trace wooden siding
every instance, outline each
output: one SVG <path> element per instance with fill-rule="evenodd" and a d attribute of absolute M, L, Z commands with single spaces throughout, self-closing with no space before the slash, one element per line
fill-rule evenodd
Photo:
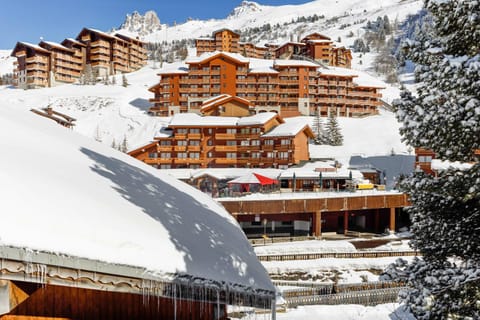
<path fill-rule="evenodd" d="M 0 318 L 2 320 L 25 320 L 35 316 L 40 318 L 32 318 L 37 319 L 59 318 L 80 320 L 107 319 L 124 320 L 139 319 L 179 319 L 192 320 L 197 319 L 201 320 L 214 319 L 216 304 L 193 301 L 152 296 L 84 289 L 80 288 L 47 285 L 38 288 L 26 299 L 12 310 L 9 314 Z M 218 319 L 226 319 L 225 305 L 220 305 L 222 315 Z"/>
<path fill-rule="evenodd" d="M 234 215 L 239 214 L 295 214 L 305 212 L 315 212 L 319 211 L 324 212 L 352 211 L 359 210 L 387 208 L 397 208 L 409 205 L 406 194 L 384 195 L 371 195 L 344 197 L 340 196 L 333 198 L 322 198 L 320 193 L 317 199 L 264 200 L 252 200 L 222 201 L 222 198 L 217 199 L 225 208 L 229 212 Z"/>

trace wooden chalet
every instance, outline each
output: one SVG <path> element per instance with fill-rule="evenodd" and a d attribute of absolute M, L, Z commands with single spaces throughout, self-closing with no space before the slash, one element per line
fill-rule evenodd
<path fill-rule="evenodd" d="M 23 89 L 30 89 L 50 86 L 51 82 L 50 69 L 51 71 L 51 52 L 37 45 L 31 44 L 24 42 L 18 42 L 10 55 L 18 59 L 14 63 L 15 67 L 14 72 L 14 79 L 17 86 Z"/>
<path fill-rule="evenodd" d="M 121 34 L 111 35 L 94 29 L 84 28 L 76 39 L 66 38 L 61 44 L 47 41 L 42 41 L 37 45 L 22 42 L 18 42 L 11 55 L 17 58 L 14 70 L 14 78 L 17 86 L 24 89 L 50 87 L 62 83 L 72 83 L 76 81 L 89 69 L 96 75 L 101 76 L 135 71 L 145 65 L 147 59 L 145 43 L 137 39 L 131 38 Z"/>
<path fill-rule="evenodd" d="M 314 60 L 322 63 L 326 65 L 350 68 L 352 58 L 351 51 L 344 47 L 337 47 L 334 42 L 328 37 L 319 33 L 313 33 L 306 36 L 298 42 L 288 42 L 281 45 L 270 46 L 270 45 L 260 47 L 251 43 L 239 42 L 240 34 L 228 29 L 221 29 L 213 32 L 212 37 L 197 38 L 195 42 L 197 57 L 205 53 L 217 51 L 221 51 L 240 54 L 246 57 L 264 59 L 289 59 L 298 57 L 302 57 Z"/>
<path fill-rule="evenodd" d="M 168 126 L 170 135 L 166 137 L 156 137 L 154 142 L 129 152 L 130 155 L 146 163 L 162 169 L 177 168 L 209 168 L 258 167 L 263 168 L 274 167 L 285 168 L 309 159 L 308 146 L 308 139 L 314 136 L 309 126 L 301 121 L 285 121 L 278 114 L 270 112 L 251 115 L 251 105 L 247 100 L 227 95 L 223 95 L 206 101 L 201 109 L 203 116 L 192 113 L 175 115 Z"/>
<path fill-rule="evenodd" d="M 349 231 L 383 233 L 386 228 L 393 231 L 409 223 L 408 217 L 401 209 L 409 205 L 406 194 L 395 192 L 365 192 L 310 193 L 280 194 L 269 194 L 265 196 L 257 194 L 253 197 L 219 198 L 217 199 L 239 222 L 247 236 L 255 238 L 261 237 L 266 230 L 268 236 L 301 236 L 310 235 L 321 236 L 323 232 L 331 232 L 345 234 L 349 234 Z"/>
<path fill-rule="evenodd" d="M 76 81 L 80 78 L 84 65 L 83 66 L 82 51 L 77 47 L 73 46 L 70 48 L 57 43 L 45 41 L 40 41 L 39 46 L 51 52 L 51 70 L 53 77 L 52 77 L 56 83 L 72 83 Z M 53 86 L 52 82 L 50 86 Z"/>
<path fill-rule="evenodd" d="M 319 110 L 322 115 L 328 115 L 331 111 L 339 116 L 364 116 L 378 113 L 378 107 L 382 104 L 379 91 L 384 85 L 361 80 L 357 73 L 349 69 L 328 67 L 322 67 L 316 63 L 303 60 L 265 60 L 257 59 L 252 61 L 238 54 L 225 52 L 215 52 L 188 59 L 185 66 L 175 69 L 164 69 L 159 72 L 160 82 L 149 89 L 155 96 L 149 101 L 154 104 L 149 111 L 151 115 L 167 116 L 199 109 L 203 101 L 222 94 L 227 94 L 249 100 L 255 107 L 256 112 L 271 111 L 277 112 L 284 117 L 315 114 Z"/>

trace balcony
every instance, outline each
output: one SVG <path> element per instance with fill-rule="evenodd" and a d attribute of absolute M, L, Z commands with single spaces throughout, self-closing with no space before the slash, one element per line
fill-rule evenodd
<path fill-rule="evenodd" d="M 174 146 L 173 149 L 175 152 L 185 152 L 187 149 L 187 147 L 185 146 Z"/>
<path fill-rule="evenodd" d="M 97 40 L 99 41 L 92 42 L 91 45 L 92 49 L 94 47 L 101 47 L 108 48 L 110 47 L 110 43 L 106 41 L 102 40 Z"/>
<path fill-rule="evenodd" d="M 236 165 L 237 163 L 237 159 L 235 158 L 216 158 L 215 161 L 216 164 Z"/>
<path fill-rule="evenodd" d="M 46 57 L 40 56 L 33 56 L 25 59 L 27 64 L 32 63 L 48 64 L 48 60 L 50 60 Z"/>
<path fill-rule="evenodd" d="M 171 147 L 173 146 L 163 146 L 159 145 L 161 146 L 157 146 L 157 152 L 171 152 L 173 148 Z"/>
<path fill-rule="evenodd" d="M 235 140 L 236 136 L 235 134 L 229 133 L 216 133 L 215 135 L 215 139 L 218 140 Z"/>
<path fill-rule="evenodd" d="M 237 146 L 217 146 L 219 145 L 215 146 L 215 151 L 218 152 L 237 152 Z"/>

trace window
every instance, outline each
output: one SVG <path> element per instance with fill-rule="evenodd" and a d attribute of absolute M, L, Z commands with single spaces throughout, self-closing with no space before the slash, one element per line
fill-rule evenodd
<path fill-rule="evenodd" d="M 200 146 L 200 140 L 190 140 L 189 143 L 190 146 Z"/>
<path fill-rule="evenodd" d="M 162 164 L 158 167 L 161 169 L 171 169 L 171 165 L 167 164 Z"/>
<path fill-rule="evenodd" d="M 177 146 L 185 146 L 187 145 L 187 141 L 183 140 L 178 140 L 177 142 Z"/>
<path fill-rule="evenodd" d="M 186 159 L 187 157 L 187 153 L 177 153 L 177 158 L 182 159 Z"/>
<path fill-rule="evenodd" d="M 227 128 L 227 134 L 236 134 L 236 128 Z"/>
<path fill-rule="evenodd" d="M 150 158 L 157 158 L 157 153 L 153 152 L 154 153 L 149 153 L 148 156 Z"/>
<path fill-rule="evenodd" d="M 171 157 L 171 153 L 164 152 L 166 153 L 161 153 L 160 156 L 160 158 L 165 159 L 170 159 Z"/>
<path fill-rule="evenodd" d="M 241 146 L 249 146 L 250 145 L 248 140 L 242 140 L 240 143 Z"/>
<path fill-rule="evenodd" d="M 281 145 L 290 145 L 290 140 L 288 139 L 281 139 Z"/>
<path fill-rule="evenodd" d="M 288 152 L 279 152 L 277 156 L 280 159 L 288 159 L 289 155 Z"/>
<path fill-rule="evenodd" d="M 258 152 L 252 152 L 251 154 L 251 158 L 255 158 L 256 159 L 260 158 L 260 153 Z"/>
<path fill-rule="evenodd" d="M 259 146 L 260 145 L 260 141 L 258 140 L 251 140 L 251 145 L 254 146 Z"/>
<path fill-rule="evenodd" d="M 232 159 L 236 159 L 236 153 L 226 153 L 226 158 Z"/>
<path fill-rule="evenodd" d="M 274 141 L 269 139 L 268 140 L 264 140 L 264 145 L 271 146 L 274 144 Z"/>
<path fill-rule="evenodd" d="M 226 140 L 226 145 L 229 146 L 236 146 L 237 144 L 238 143 L 234 140 L 228 140 L 227 142 Z"/>
<path fill-rule="evenodd" d="M 193 152 L 189 153 L 189 158 L 194 159 L 199 159 L 200 157 L 200 153 L 196 152 Z"/>
<path fill-rule="evenodd" d="M 194 134 L 198 134 L 200 133 L 200 129 L 198 128 L 191 128 L 190 131 L 190 133 Z"/>
<path fill-rule="evenodd" d="M 188 130 L 189 129 L 183 128 L 178 128 L 176 132 L 179 134 L 186 134 Z"/>
<path fill-rule="evenodd" d="M 248 128 L 242 128 L 241 130 L 241 134 L 249 134 L 250 133 L 250 129 Z"/>
<path fill-rule="evenodd" d="M 419 156 L 418 158 L 419 160 L 417 161 L 422 162 L 431 162 L 432 160 L 432 156 Z"/>

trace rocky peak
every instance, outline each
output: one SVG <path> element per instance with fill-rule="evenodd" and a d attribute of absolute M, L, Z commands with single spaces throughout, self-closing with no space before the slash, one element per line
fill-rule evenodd
<path fill-rule="evenodd" d="M 228 18 L 237 18 L 242 16 L 246 16 L 252 13 L 262 11 L 262 7 L 258 3 L 251 1 L 247 1 L 245 0 L 229 14 Z"/>
<path fill-rule="evenodd" d="M 155 11 L 147 11 L 144 16 L 143 16 L 135 10 L 132 14 L 127 14 L 124 22 L 120 28 L 126 30 L 130 32 L 136 33 L 141 36 L 145 36 L 154 32 L 161 29 L 160 21 Z"/>

